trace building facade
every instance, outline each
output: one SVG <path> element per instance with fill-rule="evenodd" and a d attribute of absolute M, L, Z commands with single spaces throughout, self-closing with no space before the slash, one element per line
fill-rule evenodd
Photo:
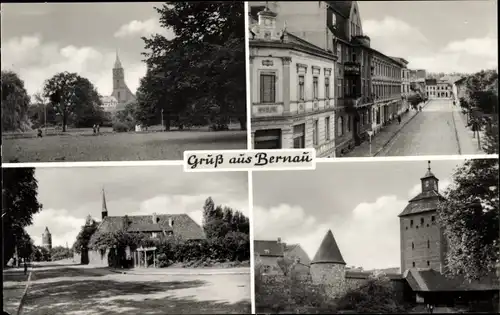
<path fill-rule="evenodd" d="M 124 107 L 128 103 L 136 100 L 135 95 L 131 92 L 126 83 L 125 78 L 125 71 L 123 67 L 119 58 L 118 54 L 117 52 L 115 63 L 112 71 L 113 75 L 113 91 L 111 95 L 117 102 L 116 108 L 120 109 Z"/>
<path fill-rule="evenodd" d="M 101 99 L 102 107 L 105 112 L 113 112 L 117 109 L 118 105 L 118 103 L 117 99 L 113 96 L 102 96 Z"/>
<path fill-rule="evenodd" d="M 440 80 L 434 79 L 427 79 L 425 80 L 426 88 L 426 94 L 429 99 L 450 99 L 452 96 L 453 91 L 452 90 L 452 85 L 449 81 L 438 79 Z"/>
<path fill-rule="evenodd" d="M 250 31 L 250 66 L 252 143 L 254 149 L 307 148 L 315 148 L 317 157 L 333 157 L 335 148 L 335 124 L 334 109 L 335 105 L 334 88 L 335 77 L 334 66 L 336 56 L 331 52 L 313 44 L 289 32 L 277 24 L 277 14 L 266 7 L 257 13 L 257 20 L 253 19 L 253 24 Z"/>
<path fill-rule="evenodd" d="M 42 235 L 42 247 L 43 247 L 50 251 L 52 248 L 52 239 L 51 234 L 47 226 L 43 234 Z"/>

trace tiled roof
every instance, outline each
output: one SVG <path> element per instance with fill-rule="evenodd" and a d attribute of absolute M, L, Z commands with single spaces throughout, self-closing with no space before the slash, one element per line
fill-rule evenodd
<path fill-rule="evenodd" d="M 284 255 L 284 248 L 283 244 L 278 242 L 279 241 L 259 240 L 254 240 L 254 252 L 261 256 L 276 257 L 283 257 Z"/>
<path fill-rule="evenodd" d="M 309 266 L 311 262 L 309 257 L 307 254 L 300 245 L 301 244 L 287 244 L 285 247 L 285 254 L 293 254 L 295 257 L 300 258 L 300 263 L 306 266 Z"/>
<path fill-rule="evenodd" d="M 183 239 L 205 239 L 205 236 L 202 227 L 197 224 L 191 217 L 186 214 L 158 214 L 156 217 L 158 221 L 154 224 L 152 215 L 128 216 L 108 216 L 104 218 L 99 226 L 99 231 L 110 232 L 120 230 L 124 228 L 125 218 L 128 218 L 128 225 L 127 230 L 138 232 L 173 231 L 174 235 L 179 236 Z M 170 227 L 169 222 L 170 218 L 173 222 L 173 227 Z"/>
<path fill-rule="evenodd" d="M 330 229 L 325 236 L 315 256 L 311 263 L 311 264 L 322 263 L 331 263 L 346 264 L 342 256 L 339 248 L 334 238 L 333 234 Z"/>
<path fill-rule="evenodd" d="M 432 191 L 430 192 L 423 192 L 418 195 L 411 200 L 405 208 L 399 215 L 400 217 L 436 210 L 440 201 L 445 199 L 436 192 Z"/>
<path fill-rule="evenodd" d="M 435 270 L 431 269 L 422 270 L 414 269 L 409 269 L 404 275 L 405 278 L 413 291 L 441 292 L 446 291 L 446 292 L 453 291 L 482 291 L 497 290 L 500 288 L 498 278 L 494 273 L 477 280 L 469 282 L 463 276 L 447 277 Z"/>
<path fill-rule="evenodd" d="M 329 6 L 329 7 L 335 11 L 339 14 L 346 18 L 349 18 L 350 16 L 351 9 L 352 5 L 352 1 L 329 1 L 327 2 Z"/>

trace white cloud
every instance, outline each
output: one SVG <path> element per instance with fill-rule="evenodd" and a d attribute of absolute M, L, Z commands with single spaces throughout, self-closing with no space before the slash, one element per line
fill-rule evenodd
<path fill-rule="evenodd" d="M 42 234 L 47 226 L 52 236 L 52 246 L 66 246 L 66 242 L 71 247 L 75 241 L 77 236 L 85 222 L 85 219 L 73 217 L 67 209 L 52 209 L 44 209 L 33 216 L 33 225 L 26 227 L 27 231 L 34 241 L 36 245 L 42 245 Z"/>
<path fill-rule="evenodd" d="M 99 93 L 103 95 L 109 95 L 112 91 L 112 69 L 115 58 L 115 51 L 102 51 L 92 47 L 62 46 L 54 42 L 46 42 L 38 35 L 27 36 L 12 38 L 2 43 L 2 70 L 11 70 L 17 72 L 23 81 L 30 95 L 42 90 L 44 82 L 56 73 L 64 71 L 75 72 L 84 77 L 88 78 L 96 87 Z M 131 64 L 122 58 L 122 63 L 125 69 L 126 82 L 133 93 L 138 88 L 140 78 L 146 73 L 146 67 L 138 57 L 136 63 Z"/>
<path fill-rule="evenodd" d="M 285 243 L 300 243 L 312 260 L 326 232 L 330 229 L 333 233 L 344 259 L 348 265 L 361 266 L 366 269 L 379 268 L 398 267 L 400 262 L 399 223 L 398 215 L 407 204 L 407 200 L 400 200 L 393 196 L 382 196 L 371 203 L 366 202 L 358 205 L 351 211 L 348 217 L 342 218 L 332 216 L 328 219 L 320 222 L 305 212 L 301 207 L 284 204 L 267 209 L 255 206 L 253 211 L 255 239 L 268 240 L 275 240 L 280 236 Z"/>
<path fill-rule="evenodd" d="M 391 56 L 402 57 L 409 61 L 409 68 L 422 68 L 432 72 L 474 72 L 484 69 L 498 68 L 498 40 L 496 34 L 490 34 L 481 38 L 467 38 L 460 40 L 455 40 L 448 43 L 441 43 L 437 46 L 430 42 L 426 36 L 418 29 L 405 22 L 393 17 L 386 17 L 382 20 L 368 20 L 363 23 L 363 32 L 371 38 L 371 46 L 386 55 Z"/>
<path fill-rule="evenodd" d="M 120 38 L 129 37 L 146 36 L 157 33 L 163 35 L 168 38 L 172 38 L 174 35 L 172 31 L 161 27 L 159 23 L 157 18 L 153 18 L 143 21 L 133 20 L 127 24 L 123 25 L 115 32 L 114 36 Z"/>

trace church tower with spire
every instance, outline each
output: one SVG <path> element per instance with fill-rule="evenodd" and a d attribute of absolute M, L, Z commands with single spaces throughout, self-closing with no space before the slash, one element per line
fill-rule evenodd
<path fill-rule="evenodd" d="M 52 241 L 51 234 L 47 226 L 43 234 L 42 235 L 42 247 L 43 247 L 50 251 L 52 248 Z"/>
<path fill-rule="evenodd" d="M 103 221 L 104 219 L 104 218 L 108 216 L 108 213 L 106 201 L 104 187 L 102 190 L 102 210 L 101 212 L 102 216 Z"/>
<path fill-rule="evenodd" d="M 334 297 L 344 293 L 345 291 L 345 262 L 331 230 L 329 230 L 323 240 L 310 265 L 310 272 L 313 283 L 323 284 L 329 287 L 329 294 Z"/>
<path fill-rule="evenodd" d="M 440 194 L 438 185 L 439 179 L 431 172 L 431 163 L 429 160 L 426 174 L 421 179 L 421 191 L 418 195 L 411 199 L 403 211 L 399 214 L 400 222 L 401 269 L 402 273 L 411 268 L 424 269 L 432 269 L 440 272 L 444 272 L 446 253 L 446 240 L 443 233 L 443 228 L 438 224 L 437 213 L 438 203 L 445 198 Z"/>
<path fill-rule="evenodd" d="M 113 72 L 113 89 L 112 96 L 118 101 L 118 106 L 123 108 L 126 104 L 132 101 L 136 100 L 135 96 L 130 90 L 127 85 L 125 81 L 125 74 L 124 69 L 122 65 L 117 50 L 116 57 L 114 65 L 112 72 Z"/>

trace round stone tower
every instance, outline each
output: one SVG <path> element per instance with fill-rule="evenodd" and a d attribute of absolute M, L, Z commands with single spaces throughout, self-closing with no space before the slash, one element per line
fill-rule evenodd
<path fill-rule="evenodd" d="M 310 272 L 313 283 L 325 285 L 328 287 L 328 293 L 333 297 L 337 296 L 345 292 L 345 263 L 332 233 L 330 229 L 325 236 L 310 266 Z"/>
<path fill-rule="evenodd" d="M 48 229 L 48 227 L 47 226 L 43 234 L 42 235 L 42 246 L 49 250 L 49 252 L 52 248 L 52 241 L 51 234 Z"/>

